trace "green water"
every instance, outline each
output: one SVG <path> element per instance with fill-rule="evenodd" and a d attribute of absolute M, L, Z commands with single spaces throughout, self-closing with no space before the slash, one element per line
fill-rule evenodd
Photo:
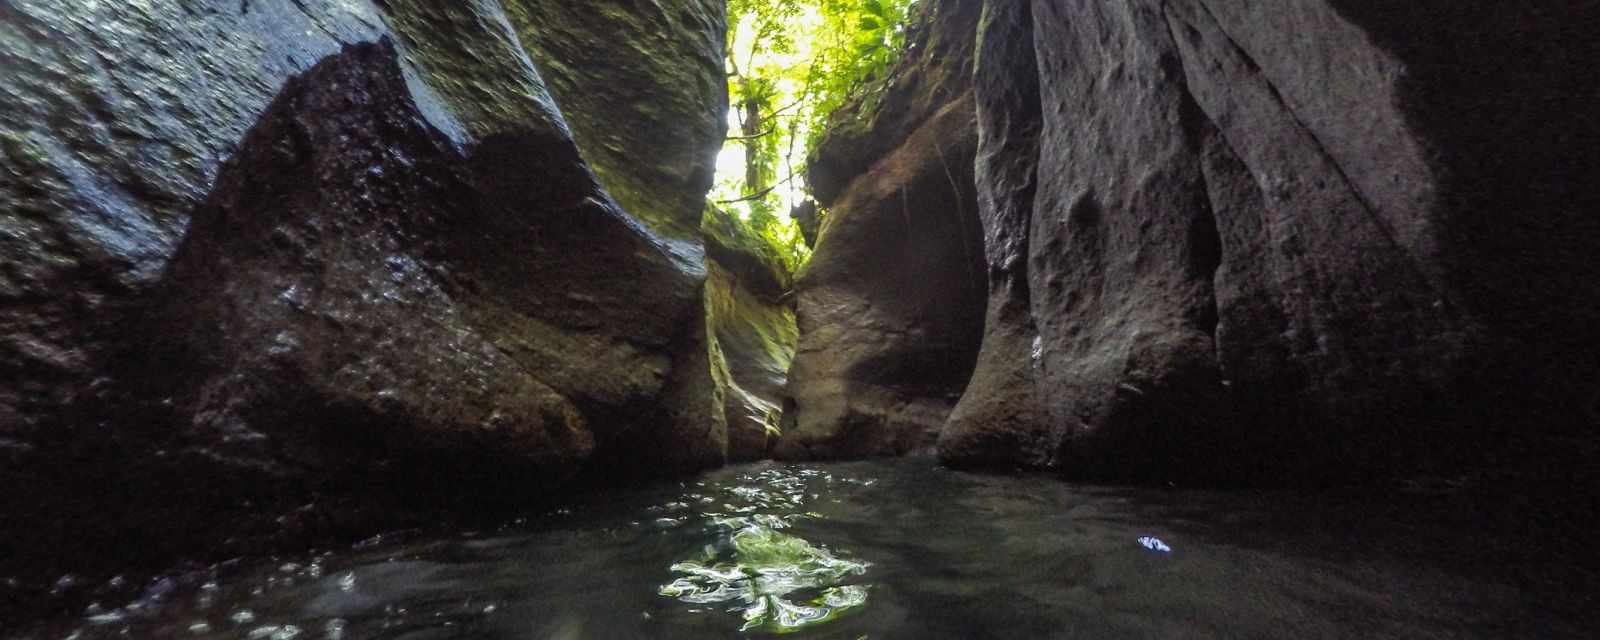
<path fill-rule="evenodd" d="M 574 639 L 789 637 L 838 639 L 1210 637 L 1245 638 L 1378 637 L 1584 637 L 1583 629 L 1541 596 L 1485 576 L 1484 567 L 1425 550 L 1471 548 L 1472 531 L 1419 531 L 1358 518 L 1333 528 L 1265 514 L 1262 499 L 1243 495 L 1086 489 L 1040 478 L 989 477 L 940 470 L 924 459 L 795 467 L 771 464 L 726 468 L 690 481 L 590 496 L 585 502 L 494 531 L 392 536 L 335 552 L 243 562 L 202 576 L 154 583 L 142 597 L 104 602 L 45 638 L 243 638 L 252 640 L 497 638 Z"/>

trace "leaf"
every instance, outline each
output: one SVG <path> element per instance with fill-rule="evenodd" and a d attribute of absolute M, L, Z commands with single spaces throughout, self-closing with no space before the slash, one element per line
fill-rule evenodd
<path fill-rule="evenodd" d="M 866 31 L 875 31 L 880 29 L 882 25 L 878 18 L 867 16 L 863 16 L 858 25 L 861 30 Z"/>

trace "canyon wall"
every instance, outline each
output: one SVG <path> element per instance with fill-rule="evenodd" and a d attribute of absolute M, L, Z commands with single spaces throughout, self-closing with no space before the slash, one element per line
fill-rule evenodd
<path fill-rule="evenodd" d="M 908 35 L 908 51 L 886 82 L 836 112 L 808 167 L 808 178 L 820 204 L 827 208 L 813 256 L 797 277 L 795 290 L 800 337 L 789 381 L 790 407 L 774 454 L 783 459 L 820 459 L 891 455 L 929 449 L 971 372 L 982 328 L 983 258 L 972 173 L 977 140 L 970 64 L 979 3 L 935 0 L 920 5 L 914 33 Z"/>
<path fill-rule="evenodd" d="M 727 365 L 709 317 L 702 212 L 725 127 L 724 7 L 714 0 L 576 4 L 538 0 L 180 3 L 134 4 L 25 0 L 0 7 L 0 37 L 7 73 L 0 80 L 0 299 L 0 481 L 0 545 L 9 549 L 0 575 L 32 578 L 74 571 L 164 569 L 177 557 L 243 553 L 428 521 L 427 515 L 538 503 L 565 481 L 683 472 L 721 464 L 729 457 Z M 3 591 L 39 587 L 25 580 L 4 582 Z"/>
<path fill-rule="evenodd" d="M 708 207 L 702 225 L 707 247 L 708 280 L 706 287 L 707 320 L 726 363 L 727 389 L 725 396 L 729 460 L 744 462 L 768 458 L 779 433 L 788 375 L 799 335 L 790 294 L 794 278 L 772 245 L 730 214 L 714 207 Z"/>
<path fill-rule="evenodd" d="M 1165 0 L 1039 2 L 989 2 L 972 38 L 976 61 L 954 55 L 942 73 L 975 73 L 975 189 L 987 267 L 987 316 L 976 368 L 949 420 L 938 427 L 940 458 L 955 466 L 1050 468 L 1083 479 L 1223 483 L 1324 482 L 1473 471 L 1573 475 L 1594 455 L 1600 364 L 1597 193 L 1600 123 L 1587 115 L 1600 83 L 1586 67 L 1600 52 L 1586 34 L 1600 24 L 1600 2 L 1569 3 L 1559 10 L 1523 4 L 1300 2 Z M 939 308 L 951 315 L 902 323 L 895 330 L 912 336 L 966 310 L 946 306 L 961 279 L 926 271 L 921 284 L 846 297 L 861 309 L 833 316 L 807 311 L 807 276 L 801 276 L 801 346 L 793 379 L 803 381 L 809 351 L 836 352 L 875 307 Z M 888 167 L 918 135 L 887 128 L 872 152 L 850 148 L 853 170 L 834 171 L 823 153 L 824 177 L 856 176 L 847 189 L 881 189 Z M 836 255 L 881 239 L 858 231 L 841 199 L 824 228 L 816 255 Z M 849 414 L 809 409 L 804 388 L 796 390 L 802 428 L 809 414 L 845 428 Z M 878 406 L 914 405 L 925 393 L 887 389 Z M 882 411 L 850 429 L 901 432 Z M 970 357 L 963 346 L 933 352 L 952 359 Z M 831 300 L 817 278 L 811 304 Z M 896 82 L 928 73 L 907 64 Z"/>

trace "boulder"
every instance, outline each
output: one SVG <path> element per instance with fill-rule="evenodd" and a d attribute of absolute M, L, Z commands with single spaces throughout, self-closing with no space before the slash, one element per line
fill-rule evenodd
<path fill-rule="evenodd" d="M 498 73 L 524 74 L 540 65 L 548 111 L 562 111 L 562 128 L 575 138 L 601 185 L 691 261 L 699 250 L 695 230 L 725 126 L 726 89 L 722 76 L 724 6 L 711 0 L 676 0 L 662 3 L 490 1 L 443 5 L 400 0 L 366 4 L 330 1 L 130 4 L 23 0 L 6 6 L 0 39 L 9 59 L 0 90 L 0 200 L 15 204 L 0 212 L 0 377 L 12 382 L 0 386 L 0 444 L 25 450 L 85 395 L 106 386 L 105 357 L 124 338 L 123 321 L 160 277 L 188 226 L 190 213 L 210 191 L 217 171 L 287 79 L 346 45 L 390 36 L 403 43 L 411 65 L 439 65 L 431 83 L 410 83 L 419 93 L 452 92 L 458 108 L 505 98 L 475 57 L 445 60 L 449 52 L 411 37 L 443 28 L 466 38 L 458 27 L 479 21 L 497 31 L 493 43 L 527 52 Z M 452 138 L 466 135 L 439 121 Z"/>
<path fill-rule="evenodd" d="M 695 230 L 725 110 L 720 87 L 721 3 L 684 0 L 646 9 L 599 7 L 618 29 L 545 7 L 548 42 L 529 42 L 532 2 L 241 3 L 220 8 L 81 5 L 40 0 L 7 6 L 0 31 L 17 72 L 0 79 L 6 162 L 0 193 L 21 205 L 0 212 L 4 267 L 0 471 L 10 491 L 0 498 L 0 544 L 12 550 L 0 573 L 30 583 L 70 571 L 165 569 L 174 558 L 250 553 L 543 501 L 574 476 L 598 480 L 684 472 L 720 464 L 728 455 L 722 357 L 707 315 L 705 249 Z M 607 122 L 608 138 L 569 122 L 561 96 L 612 83 L 606 73 L 643 58 L 674 73 L 627 81 L 629 94 L 646 95 L 661 81 L 662 102 L 621 101 L 585 123 Z M 678 120 L 692 125 L 638 142 L 663 165 L 635 169 L 591 163 L 630 141 L 615 132 L 653 131 Z M 606 32 L 613 64 L 573 63 L 562 43 L 589 28 Z M 618 33 L 677 42 L 671 56 L 627 46 Z M 652 207 L 636 216 L 608 188 Z M 534 60 L 567 63 L 548 80 Z M 670 29 L 658 30 L 653 11 L 671 15 Z"/>
<path fill-rule="evenodd" d="M 978 17 L 978 3 L 945 1 L 922 4 L 923 27 L 911 36 L 908 52 L 875 102 L 859 102 L 833 118 L 852 122 L 829 130 L 809 168 L 813 186 L 827 211 L 812 259 L 796 278 L 796 299 L 800 339 L 787 387 L 793 403 L 774 454 L 787 460 L 892 455 L 928 449 L 971 374 L 981 335 L 985 288 L 982 243 L 972 176 L 976 142 L 971 74 L 960 61 L 969 60 Z M 850 176 L 837 199 L 829 197 L 829 180 Z M 851 173 L 863 157 L 874 160 L 858 174 Z"/>
<path fill-rule="evenodd" d="M 0 10 L 0 49 L 6 52 L 6 73 L 0 75 L 0 203 L 0 336 L 0 431 L 0 440 L 30 446 L 92 387 L 104 385 L 104 356 L 125 334 L 124 317 L 160 277 L 187 228 L 190 213 L 208 193 L 219 168 L 285 81 L 350 42 L 373 41 L 386 31 L 379 10 L 370 4 L 322 1 L 234 3 L 83 3 L 70 0 L 19 0 Z"/>

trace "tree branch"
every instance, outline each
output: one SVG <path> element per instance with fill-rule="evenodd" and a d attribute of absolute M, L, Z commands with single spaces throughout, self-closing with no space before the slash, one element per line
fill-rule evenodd
<path fill-rule="evenodd" d="M 795 174 L 791 173 L 788 177 L 758 192 L 735 199 L 717 201 L 717 204 L 733 204 L 757 200 L 765 197 L 779 187 L 791 182 L 795 178 Z"/>
<path fill-rule="evenodd" d="M 724 141 L 741 141 L 758 139 L 772 134 L 776 132 L 776 128 L 774 127 L 760 133 L 751 135 L 733 136 L 726 136 Z"/>

